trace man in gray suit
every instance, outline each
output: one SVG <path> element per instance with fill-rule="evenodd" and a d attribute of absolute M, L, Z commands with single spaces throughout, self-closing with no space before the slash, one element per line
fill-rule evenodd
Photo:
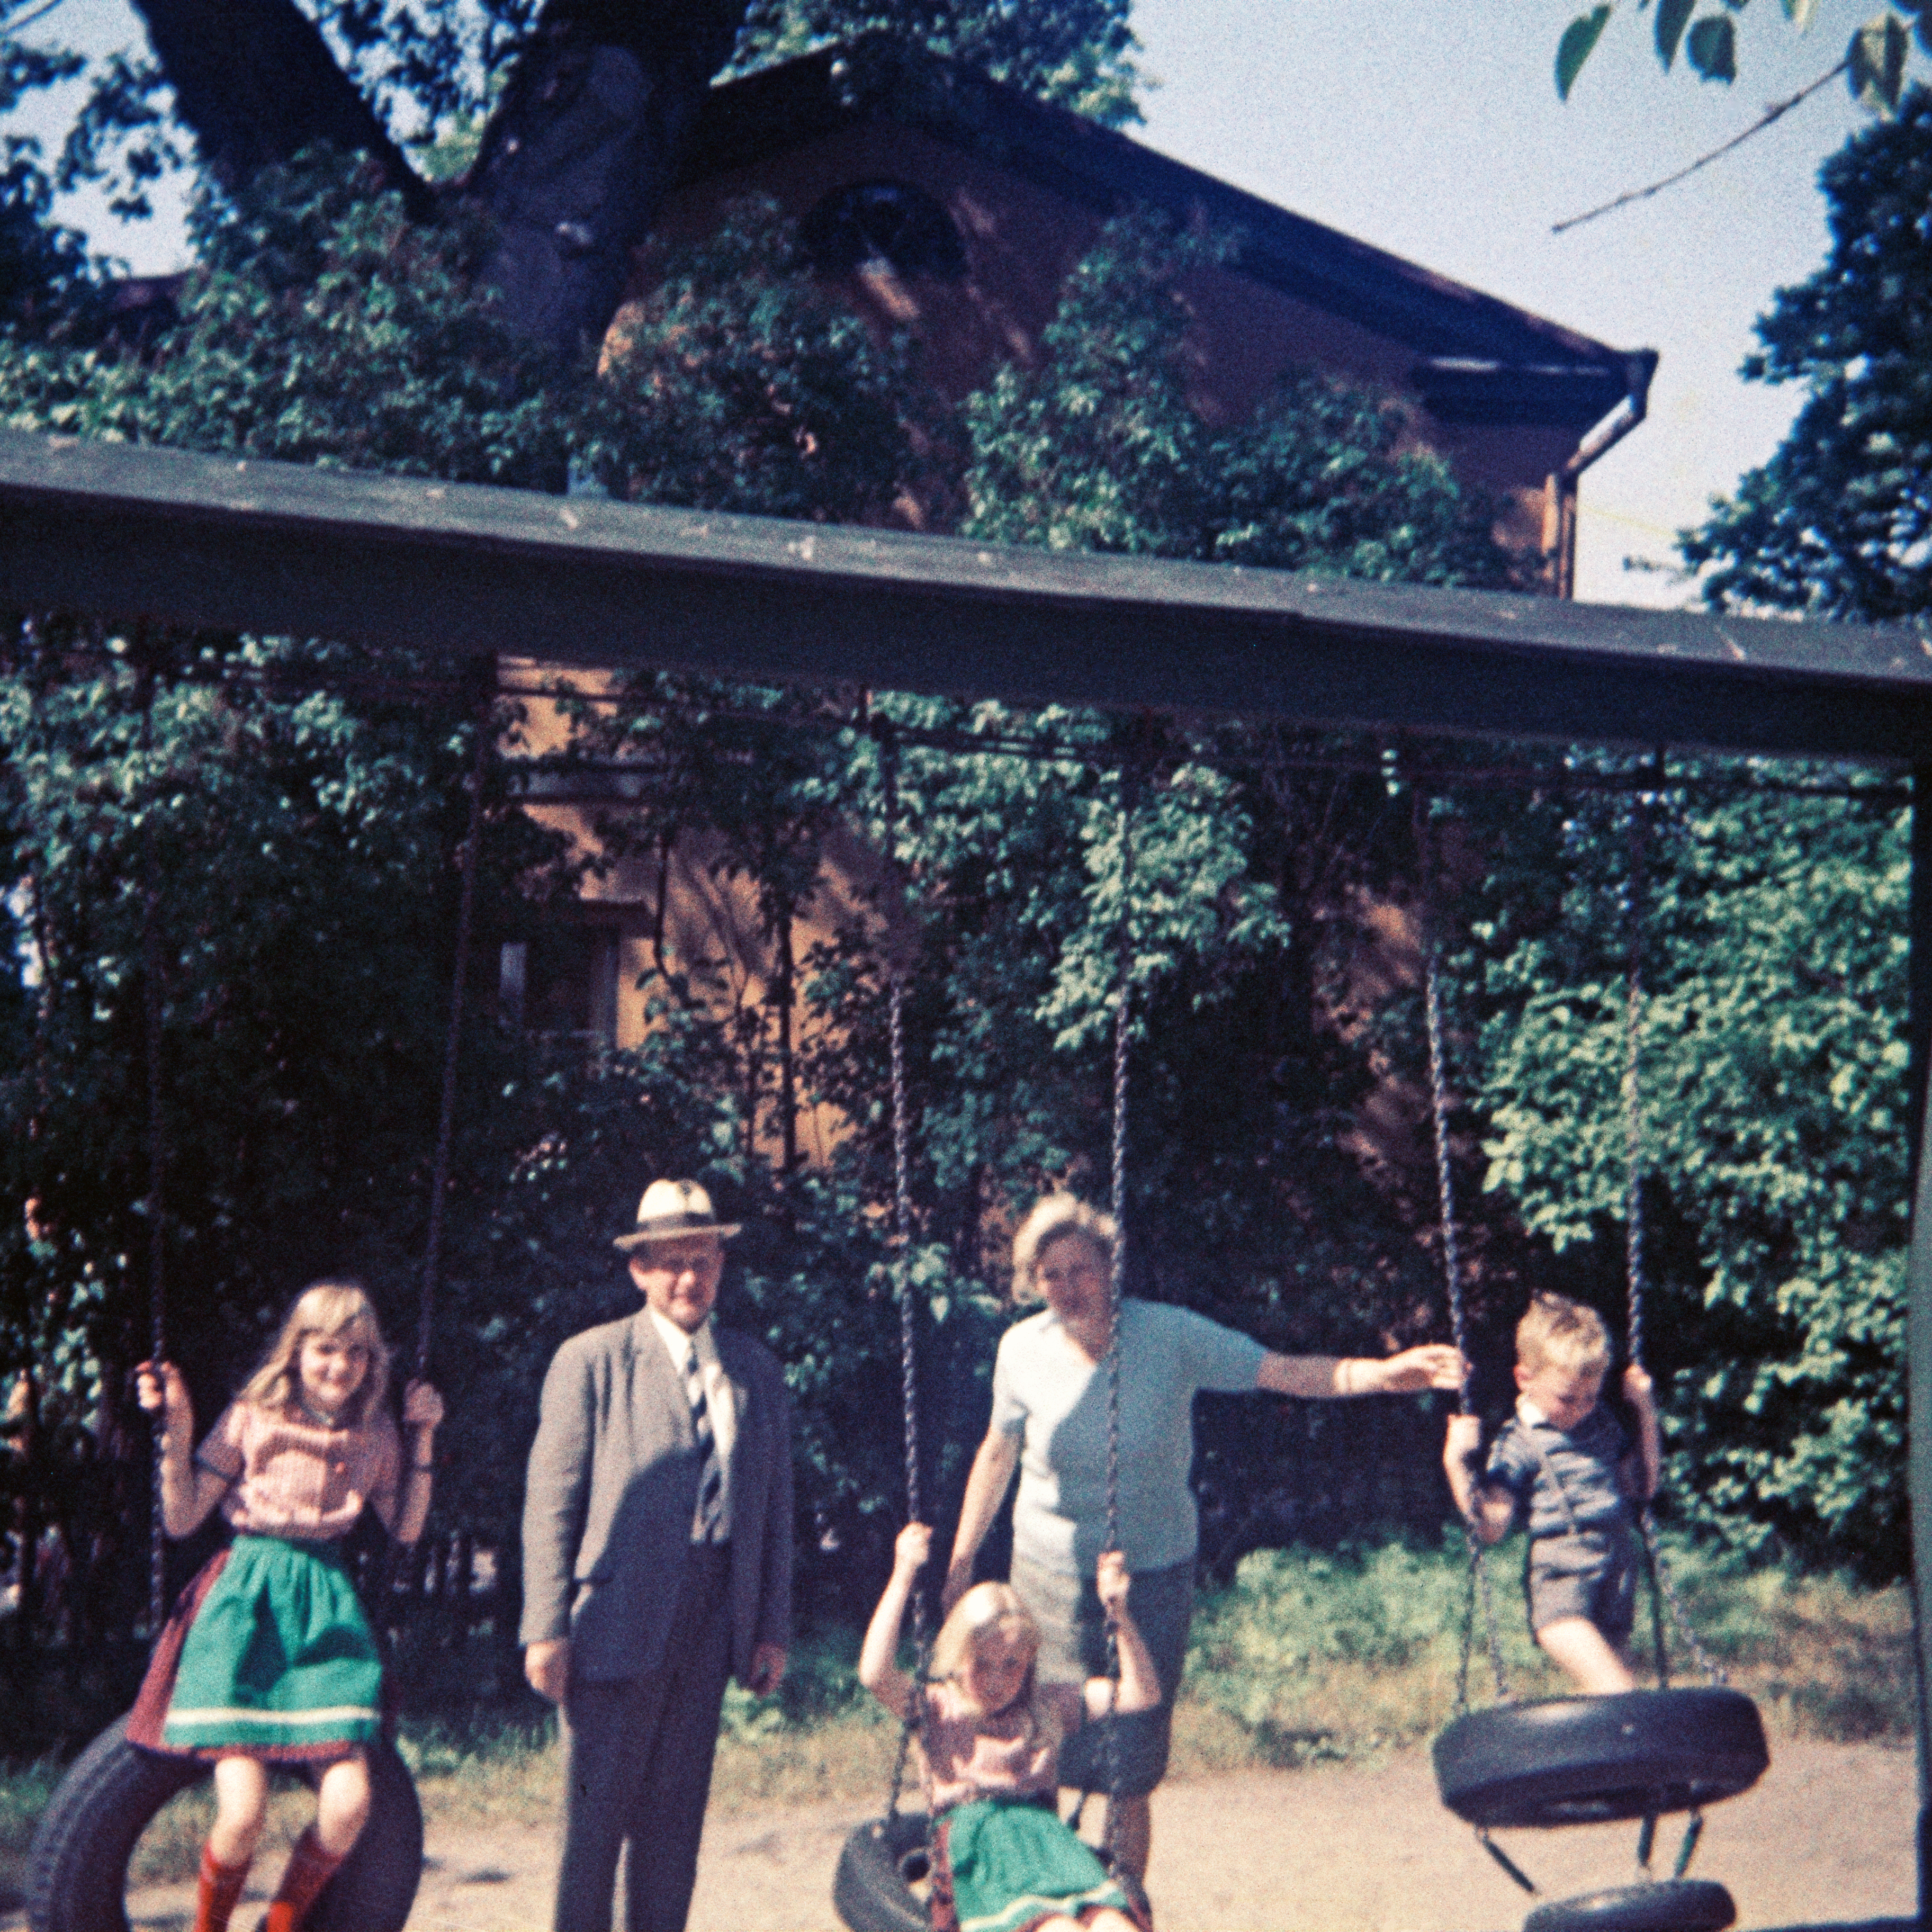
<path fill-rule="evenodd" d="M 782 1678 L 790 1637 L 793 1500 L 788 1399 L 779 1363 L 757 1341 L 710 1324 L 730 1226 L 718 1225 L 705 1190 L 690 1182 L 656 1180 L 644 1192 L 634 1229 L 616 1240 L 646 1305 L 634 1316 L 578 1334 L 560 1348 L 545 1377 L 523 1521 L 525 1669 L 532 1685 L 561 1708 L 566 1750 L 566 1807 L 555 1932 L 610 1932 L 618 1851 L 626 1841 L 628 1932 L 682 1932 L 688 1912 L 724 1686 L 731 1673 L 757 1694 L 770 1694 Z"/>

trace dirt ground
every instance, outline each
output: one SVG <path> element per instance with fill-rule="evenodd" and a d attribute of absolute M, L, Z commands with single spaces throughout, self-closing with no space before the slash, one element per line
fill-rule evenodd
<path fill-rule="evenodd" d="M 1384 1766 L 1245 1773 L 1165 1786 L 1155 1796 L 1156 1842 L 1150 1892 L 1162 1932 L 1504 1932 L 1531 1905 L 1438 1802 L 1426 1756 L 1395 1756 Z M 1786 1742 L 1759 1788 L 1712 1812 L 1692 1874 L 1722 1880 L 1736 1898 L 1742 1928 L 1876 1927 L 1901 1932 L 1915 1908 L 1916 1772 L 1909 1750 Z M 830 1881 L 842 1840 L 868 1808 L 842 1804 L 715 1813 L 708 1826 L 691 1932 L 832 1932 Z M 547 1830 L 518 1825 L 448 1829 L 431 1820 L 426 1870 L 410 1932 L 544 1932 L 554 1851 Z M 1617 1826 L 1508 1836 L 1507 1847 L 1552 1898 L 1628 1882 L 1635 1829 Z M 128 1915 L 136 1932 L 179 1932 L 192 1913 L 186 1888 L 168 1887 L 134 1894 Z M 244 1906 L 236 1932 L 251 1928 L 259 1910 Z M 11 1915 L 0 1918 L 0 1932 L 25 1924 Z"/>

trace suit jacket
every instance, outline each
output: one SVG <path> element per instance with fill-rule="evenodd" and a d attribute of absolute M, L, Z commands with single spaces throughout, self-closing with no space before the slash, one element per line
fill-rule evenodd
<path fill-rule="evenodd" d="M 660 1664 L 691 1537 L 700 1469 L 686 1388 L 645 1308 L 632 1317 L 579 1334 L 560 1348 L 544 1378 L 538 1432 L 530 1453 L 523 1526 L 524 1592 L 521 1640 L 526 1644 L 567 1636 L 572 1640 L 572 1676 L 580 1681 L 605 1681 L 640 1675 Z M 720 1360 L 734 1390 L 736 1424 L 728 1473 L 731 1525 L 731 1670 L 743 1681 L 758 1643 L 790 1644 L 793 1548 L 789 1398 L 778 1361 L 756 1340 L 729 1330 L 713 1330 Z"/>

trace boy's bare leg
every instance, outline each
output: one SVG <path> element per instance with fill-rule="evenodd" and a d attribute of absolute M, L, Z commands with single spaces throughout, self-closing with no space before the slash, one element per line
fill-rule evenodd
<path fill-rule="evenodd" d="M 1586 1617 L 1562 1618 L 1542 1626 L 1536 1633 L 1537 1640 L 1550 1656 L 1570 1676 L 1580 1690 L 1588 1695 L 1610 1695 L 1633 1690 L 1637 1685 L 1629 1666 L 1600 1630 Z"/>

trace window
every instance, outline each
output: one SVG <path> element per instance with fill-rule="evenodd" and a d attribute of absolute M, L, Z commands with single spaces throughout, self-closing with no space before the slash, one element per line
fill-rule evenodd
<path fill-rule="evenodd" d="M 958 231 L 945 208 L 932 195 L 908 184 L 884 180 L 848 184 L 828 193 L 802 219 L 800 235 L 814 266 L 825 274 L 848 274 L 868 262 L 882 261 L 901 277 L 924 276 L 956 280 L 965 272 L 965 252 Z"/>
<path fill-rule="evenodd" d="M 615 1040 L 620 935 L 615 928 L 585 926 L 550 928 L 530 938 L 505 941 L 500 950 L 499 1008 L 505 1023 L 536 1032 L 586 1036 L 608 1043 Z"/>

